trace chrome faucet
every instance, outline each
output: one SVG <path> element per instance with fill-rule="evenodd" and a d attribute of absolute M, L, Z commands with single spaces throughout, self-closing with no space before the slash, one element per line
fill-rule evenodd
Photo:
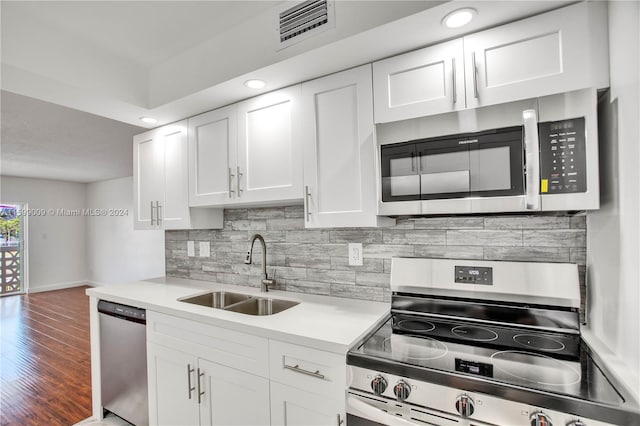
<path fill-rule="evenodd" d="M 264 238 L 259 234 L 254 234 L 249 241 L 250 244 L 244 264 L 252 264 L 252 256 L 255 240 L 259 240 L 261 244 L 262 252 L 262 269 L 261 292 L 268 292 L 268 287 L 275 285 L 276 282 L 275 279 L 269 279 L 267 274 L 266 267 L 266 244 Z"/>

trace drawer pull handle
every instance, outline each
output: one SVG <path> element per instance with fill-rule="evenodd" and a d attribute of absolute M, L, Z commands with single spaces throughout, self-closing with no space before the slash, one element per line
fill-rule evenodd
<path fill-rule="evenodd" d="M 299 365 L 292 366 L 284 364 L 284 368 L 295 372 L 307 375 L 324 380 L 325 377 L 322 373 L 321 375 L 318 369 L 314 372 L 300 368 Z"/>
<path fill-rule="evenodd" d="M 194 371 L 190 364 L 187 364 L 187 368 L 188 386 L 188 398 L 192 400 L 192 392 L 197 389 L 196 388 L 195 386 L 192 386 L 191 377 L 191 373 L 195 372 Z"/>

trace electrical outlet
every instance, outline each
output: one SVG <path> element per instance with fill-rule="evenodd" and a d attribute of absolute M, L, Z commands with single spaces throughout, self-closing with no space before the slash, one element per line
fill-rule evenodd
<path fill-rule="evenodd" d="M 195 245 L 194 241 L 187 241 L 187 253 L 188 257 L 194 257 L 195 255 Z"/>
<path fill-rule="evenodd" d="M 208 241 L 206 242 L 200 242 L 199 245 L 199 257 L 210 257 L 210 242 Z"/>
<path fill-rule="evenodd" d="M 363 249 L 361 243 L 348 243 L 348 253 L 349 265 L 354 266 L 363 266 Z"/>

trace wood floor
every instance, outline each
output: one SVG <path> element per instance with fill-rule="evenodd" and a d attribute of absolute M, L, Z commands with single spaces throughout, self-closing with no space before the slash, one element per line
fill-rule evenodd
<path fill-rule="evenodd" d="M 89 300 L 85 294 L 86 286 L 68 289 L 24 295 L 0 297 L 0 425 L 25 425 L 68 426 L 91 416 L 90 340 L 89 333 Z"/>

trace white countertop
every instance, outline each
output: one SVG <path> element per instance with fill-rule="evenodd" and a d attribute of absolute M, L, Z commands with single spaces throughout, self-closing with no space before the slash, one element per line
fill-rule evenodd
<path fill-rule="evenodd" d="M 177 278 L 164 277 L 156 279 L 91 288 L 86 290 L 86 294 L 95 298 L 133 306 L 243 332 L 332 352 L 344 354 L 362 337 L 388 315 L 391 304 L 385 303 L 273 290 L 263 294 L 257 288 L 229 285 Z M 293 300 L 301 303 L 291 308 L 271 316 L 256 316 L 238 313 L 182 302 L 177 299 L 208 292 L 220 290 L 257 296 Z"/>

